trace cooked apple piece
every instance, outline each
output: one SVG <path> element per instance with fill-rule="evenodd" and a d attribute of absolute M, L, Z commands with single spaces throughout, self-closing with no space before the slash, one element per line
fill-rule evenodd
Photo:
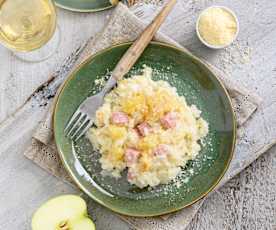
<path fill-rule="evenodd" d="M 88 217 L 87 210 L 86 202 L 80 197 L 75 195 L 62 195 L 49 200 L 40 207 L 34 214 L 32 218 L 32 230 L 95 230 L 95 226 L 92 220 Z"/>

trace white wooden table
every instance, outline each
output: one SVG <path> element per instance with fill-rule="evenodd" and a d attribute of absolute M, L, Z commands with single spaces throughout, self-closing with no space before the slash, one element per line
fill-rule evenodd
<path fill-rule="evenodd" d="M 262 123 L 265 130 L 259 130 L 257 126 L 251 124 L 251 133 L 257 133 L 261 136 L 269 139 L 276 138 L 276 5 L 276 1 L 264 0 L 215 0 L 179 0 L 178 5 L 162 28 L 165 33 L 195 53 L 230 73 L 232 78 L 256 92 L 264 99 L 263 105 L 258 112 L 251 123 Z M 63 63 L 65 58 L 88 39 L 92 35 L 101 30 L 112 10 L 93 14 L 81 14 L 58 10 L 58 22 L 60 26 L 62 35 L 62 43 L 56 55 L 49 60 L 36 64 L 27 64 L 16 59 L 7 49 L 0 47 L 0 177 L 0 229 L 10 230 L 19 229 L 30 229 L 31 215 L 38 206 L 49 198 L 53 196 L 65 193 L 79 193 L 68 185 L 51 176 L 23 157 L 22 153 L 30 143 L 31 135 L 39 120 L 43 117 L 45 110 L 41 109 L 28 119 L 28 117 L 22 121 L 20 126 L 12 127 L 12 115 L 23 106 L 35 89 L 48 79 L 50 75 L 57 67 Z M 210 197 L 189 227 L 191 229 L 276 229 L 276 149 L 275 147 L 262 157 L 218 192 Z M 195 35 L 194 28 L 196 18 L 200 10 L 212 4 L 217 4 L 229 6 L 235 11 L 240 21 L 241 31 L 237 42 L 231 47 L 225 50 L 214 52 L 202 46 Z M 126 230 L 131 228 L 110 212 L 91 201 L 90 210 L 97 225 L 97 229 L 104 230 Z M 256 141 L 249 134 L 248 141 Z"/>

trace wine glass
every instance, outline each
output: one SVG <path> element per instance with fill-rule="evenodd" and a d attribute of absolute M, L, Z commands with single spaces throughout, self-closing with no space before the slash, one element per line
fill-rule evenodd
<path fill-rule="evenodd" d="M 25 61 L 33 62 L 37 62 L 45 60 L 52 56 L 58 48 L 60 41 L 60 33 L 58 29 L 56 33 L 56 14 L 55 7 L 52 0 L 0 0 L 0 43 L 9 49 L 12 50 L 15 56 Z"/>

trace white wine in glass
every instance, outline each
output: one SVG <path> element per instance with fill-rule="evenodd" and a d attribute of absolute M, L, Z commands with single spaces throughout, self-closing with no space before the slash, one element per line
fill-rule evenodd
<path fill-rule="evenodd" d="M 34 61 L 45 60 L 45 57 L 48 56 L 51 51 L 48 46 L 46 53 L 41 53 L 41 47 L 47 43 L 53 37 L 56 27 L 56 12 L 52 0 L 0 0 L 0 43 L 12 50 L 15 51 L 15 55 L 23 59 L 26 57 L 27 61 L 31 61 L 33 53 L 35 54 L 33 58 L 39 60 L 33 60 Z"/>

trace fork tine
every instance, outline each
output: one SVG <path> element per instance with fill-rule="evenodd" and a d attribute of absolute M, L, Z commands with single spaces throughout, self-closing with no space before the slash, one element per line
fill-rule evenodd
<path fill-rule="evenodd" d="M 77 141 L 86 133 L 88 129 L 92 126 L 93 122 L 92 123 L 91 119 L 87 125 L 77 137 L 75 140 L 76 141 Z"/>
<path fill-rule="evenodd" d="M 72 116 L 68 122 L 64 130 L 65 134 L 67 132 L 69 128 L 72 124 L 75 119 L 77 118 L 80 113 L 78 109 Z"/>
<path fill-rule="evenodd" d="M 70 129 L 66 136 L 69 136 L 70 138 L 71 134 L 78 125 L 82 120 L 85 115 L 86 114 L 84 114 L 80 112 L 80 115 L 73 125 Z"/>
<path fill-rule="evenodd" d="M 87 122 L 90 120 L 88 116 L 86 114 L 84 119 L 79 126 L 75 132 L 71 135 L 71 139 L 74 139 L 75 137 Z"/>

